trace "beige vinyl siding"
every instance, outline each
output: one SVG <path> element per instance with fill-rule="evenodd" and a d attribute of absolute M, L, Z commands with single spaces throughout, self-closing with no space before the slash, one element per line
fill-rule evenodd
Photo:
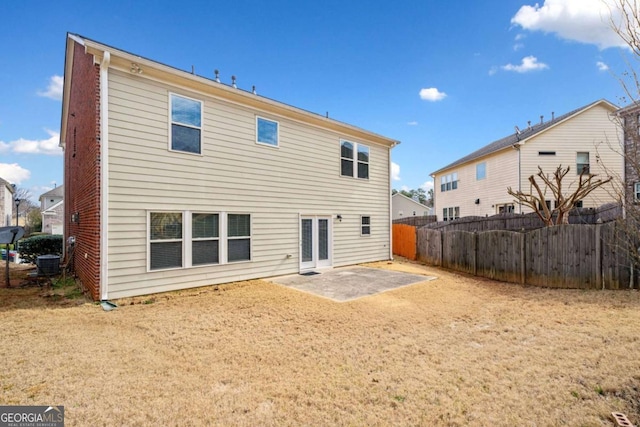
<path fill-rule="evenodd" d="M 538 173 L 538 164 L 545 173 L 552 174 L 559 165 L 570 166 L 571 170 L 563 180 L 563 187 L 567 189 L 576 187 L 578 179 L 576 168 L 576 152 L 589 152 L 590 171 L 602 177 L 614 176 L 614 183 L 598 189 L 591 193 L 583 202 L 583 207 L 597 207 L 603 204 L 616 201 L 623 167 L 623 158 L 621 154 L 621 136 L 619 128 L 611 117 L 612 111 L 600 104 L 595 106 L 544 132 L 528 141 L 522 146 L 521 179 L 523 191 L 530 191 L 529 177 Z M 556 151 L 556 156 L 539 156 L 538 151 Z M 532 211 L 523 207 L 524 212 Z M 549 192 L 549 199 L 553 199 Z"/>
<path fill-rule="evenodd" d="M 342 215 L 342 221 L 333 218 L 333 267 L 389 258 L 389 148 L 289 120 L 266 112 L 254 110 L 136 76 L 109 70 L 109 193 L 108 292 L 110 298 L 116 298 L 297 272 L 299 268 L 299 214 Z M 147 271 L 147 210 L 162 210 L 243 213 L 252 214 L 251 234 L 252 261 L 163 271 Z M 202 155 L 169 151 L 169 92 L 203 101 L 202 136 Z M 369 180 L 340 177 L 340 138 L 370 146 Z M 279 149 L 255 143 L 256 114 L 279 121 Z M 371 236 L 360 237 L 360 215 L 371 215 Z"/>
<path fill-rule="evenodd" d="M 435 213 L 441 222 L 443 218 L 443 207 L 460 207 L 460 216 L 479 216 L 492 215 L 496 213 L 496 204 L 503 204 L 510 203 L 514 200 L 506 193 L 509 186 L 516 187 L 518 178 L 518 153 L 516 149 L 510 148 L 442 172 L 436 175 L 434 179 L 435 196 Z M 440 177 L 454 172 L 458 173 L 458 189 L 442 192 L 440 191 Z M 476 165 L 484 161 L 486 165 L 486 177 L 482 180 L 476 180 Z M 480 203 L 476 204 L 475 199 L 480 199 Z"/>
<path fill-rule="evenodd" d="M 430 208 L 422 205 L 398 193 L 392 196 L 392 220 L 410 217 L 414 216 L 413 212 L 415 212 L 415 216 L 420 216 L 431 215 Z"/>

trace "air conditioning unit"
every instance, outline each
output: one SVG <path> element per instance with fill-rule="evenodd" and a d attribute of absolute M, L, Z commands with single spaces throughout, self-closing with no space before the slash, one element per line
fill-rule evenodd
<path fill-rule="evenodd" d="M 42 255 L 37 257 L 36 262 L 38 269 L 41 274 L 50 275 L 55 275 L 59 274 L 60 264 L 60 255 Z"/>

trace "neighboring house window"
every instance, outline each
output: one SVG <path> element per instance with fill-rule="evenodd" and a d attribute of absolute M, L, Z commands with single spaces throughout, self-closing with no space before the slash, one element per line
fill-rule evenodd
<path fill-rule="evenodd" d="M 576 202 L 575 201 L 574 206 L 576 208 L 582 208 L 583 206 L 583 201 L 581 200 Z"/>
<path fill-rule="evenodd" d="M 192 213 L 191 233 L 192 241 L 192 265 L 219 264 L 219 214 L 205 213 Z"/>
<path fill-rule="evenodd" d="M 447 175 L 443 175 L 441 178 L 441 192 L 449 191 L 454 190 L 458 188 L 458 178 L 457 171 L 453 173 Z"/>
<path fill-rule="evenodd" d="M 171 111 L 171 150 L 178 151 L 201 154 L 201 136 L 202 102 L 196 100 L 172 94 L 170 95 Z"/>
<path fill-rule="evenodd" d="M 369 178 L 369 146 L 342 140 L 341 143 L 341 175 L 365 179 Z M 355 156 L 357 152 L 357 159 Z"/>
<path fill-rule="evenodd" d="M 634 182 L 634 200 L 636 201 L 640 201 L 640 182 L 636 182 L 635 184 Z"/>
<path fill-rule="evenodd" d="M 556 154 L 556 152 L 554 151 L 539 151 L 538 154 L 540 156 L 555 156 Z"/>
<path fill-rule="evenodd" d="M 576 160 L 577 174 L 579 175 L 583 173 L 588 174 L 590 173 L 589 156 L 589 152 L 578 152 L 577 155 Z"/>
<path fill-rule="evenodd" d="M 150 269 L 155 270 L 171 268 L 182 267 L 183 240 L 182 213 L 176 212 L 150 212 Z"/>
<path fill-rule="evenodd" d="M 371 220 L 370 216 L 362 216 L 361 219 L 361 235 L 364 236 L 369 236 L 371 233 Z"/>
<path fill-rule="evenodd" d="M 459 218 L 460 212 L 459 207 L 449 207 L 447 208 L 443 208 L 443 220 L 446 221 L 451 221 Z"/>
<path fill-rule="evenodd" d="M 250 214 L 228 214 L 227 219 L 227 236 L 228 262 L 247 261 L 251 259 L 251 247 Z"/>
<path fill-rule="evenodd" d="M 549 200 L 545 200 L 545 204 L 548 209 L 551 209 L 551 201 Z M 539 202 L 538 204 L 538 210 L 542 211 L 543 209 L 542 205 Z"/>
<path fill-rule="evenodd" d="M 486 164 L 487 163 L 483 162 L 482 163 L 478 163 L 476 166 L 476 180 L 482 180 L 486 178 Z"/>
<path fill-rule="evenodd" d="M 279 126 L 278 122 L 259 117 L 256 117 L 256 142 L 260 144 L 265 144 L 271 146 L 278 147 L 279 143 Z"/>
<path fill-rule="evenodd" d="M 502 204 L 497 206 L 498 208 L 497 213 L 500 214 L 508 213 L 512 213 L 515 211 L 514 204 Z"/>

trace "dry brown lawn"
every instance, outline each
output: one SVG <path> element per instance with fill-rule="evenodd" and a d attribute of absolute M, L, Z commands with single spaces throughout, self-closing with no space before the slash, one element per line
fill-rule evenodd
<path fill-rule="evenodd" d="M 132 425 L 212 425 L 273 426 L 299 425 L 408 426 L 612 426 L 611 411 L 623 412 L 636 424 L 640 423 L 640 294 L 636 291 L 585 291 L 540 289 L 485 280 L 403 262 L 375 266 L 435 275 L 438 279 L 346 303 L 338 303 L 262 281 L 253 281 L 118 301 L 119 308 L 107 313 L 94 303 L 66 298 L 40 297 L 38 288 L 0 290 L 0 404 L 65 405 L 67 426 Z"/>

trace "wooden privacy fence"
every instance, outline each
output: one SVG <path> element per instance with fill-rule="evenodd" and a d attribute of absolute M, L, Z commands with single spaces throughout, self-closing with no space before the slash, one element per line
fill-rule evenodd
<path fill-rule="evenodd" d="M 416 260 L 416 251 L 417 247 L 416 242 L 416 228 L 410 225 L 400 224 L 392 224 L 392 230 L 393 236 L 392 247 L 393 253 L 407 258 L 412 260 Z"/>
<path fill-rule="evenodd" d="M 620 241 L 615 222 L 605 224 L 591 225 L 566 225 L 543 228 L 526 233 L 502 230 L 477 233 L 462 231 L 443 232 L 427 228 L 420 228 L 417 232 L 417 259 L 426 263 L 497 280 L 549 287 L 591 289 L 617 289 L 634 287 L 638 281 L 638 275 L 625 249 L 620 247 Z"/>

